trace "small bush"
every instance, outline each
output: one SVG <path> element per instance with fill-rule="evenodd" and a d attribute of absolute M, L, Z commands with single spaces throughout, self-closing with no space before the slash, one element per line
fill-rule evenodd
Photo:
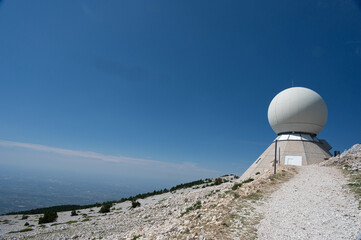
<path fill-rule="evenodd" d="M 232 186 L 232 190 L 236 190 L 237 188 L 242 186 L 244 184 L 242 183 L 236 183 Z"/>
<path fill-rule="evenodd" d="M 187 214 L 191 211 L 199 209 L 203 206 L 202 205 L 200 201 L 198 201 L 192 206 L 187 208 L 185 212 L 181 213 L 181 217 L 185 215 L 186 214 Z"/>
<path fill-rule="evenodd" d="M 76 211 L 77 210 L 72 210 L 71 212 L 71 216 L 77 216 L 78 215 Z"/>
<path fill-rule="evenodd" d="M 103 204 L 99 211 L 99 213 L 105 213 L 110 212 L 110 208 L 111 208 L 113 204 L 111 202 L 107 202 Z"/>
<path fill-rule="evenodd" d="M 261 172 L 256 172 L 255 176 L 256 175 L 259 175 L 260 173 Z"/>
<path fill-rule="evenodd" d="M 70 224 L 77 223 L 77 221 L 67 221 L 69 222 L 65 222 L 65 224 Z"/>
<path fill-rule="evenodd" d="M 12 231 L 8 233 L 18 233 L 32 231 L 35 229 L 29 228 L 25 228 L 27 229 L 23 229 L 18 231 Z"/>
<path fill-rule="evenodd" d="M 27 222 L 23 225 L 25 226 L 29 226 L 29 223 Z"/>
<path fill-rule="evenodd" d="M 216 178 L 214 182 L 214 185 L 219 185 L 223 183 L 222 179 L 220 178 Z"/>
<path fill-rule="evenodd" d="M 49 225 L 51 226 L 56 226 L 64 224 L 62 223 L 55 223 L 53 224 Z"/>
<path fill-rule="evenodd" d="M 249 178 L 249 179 L 243 181 L 242 183 L 248 183 L 254 181 L 254 179 L 253 178 Z"/>
<path fill-rule="evenodd" d="M 29 216 L 25 215 L 23 215 L 21 219 L 22 220 L 24 220 L 28 219 Z"/>
<path fill-rule="evenodd" d="M 142 206 L 141 205 L 138 201 L 134 200 L 132 200 L 132 204 L 131 208 L 134 208 Z"/>
<path fill-rule="evenodd" d="M 38 222 L 39 224 L 48 223 L 56 221 L 57 217 L 58 217 L 57 212 L 53 211 L 46 211 L 43 216 L 39 218 L 39 222 Z"/>

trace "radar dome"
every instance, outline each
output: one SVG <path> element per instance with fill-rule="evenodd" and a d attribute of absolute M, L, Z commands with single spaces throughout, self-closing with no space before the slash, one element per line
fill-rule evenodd
<path fill-rule="evenodd" d="M 268 109 L 268 120 L 273 130 L 278 134 L 296 132 L 300 133 L 319 134 L 327 122 L 328 114 L 327 106 L 321 96 L 317 93 L 307 88 L 299 87 L 293 87 L 285 90 L 276 95 L 271 102 Z"/>

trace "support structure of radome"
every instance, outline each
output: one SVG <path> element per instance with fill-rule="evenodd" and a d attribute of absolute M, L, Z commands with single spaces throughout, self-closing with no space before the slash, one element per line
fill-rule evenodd
<path fill-rule="evenodd" d="M 307 88 L 299 87 L 293 87 L 285 90 L 276 95 L 271 102 L 268 109 L 268 119 L 271 126 L 278 136 L 272 143 L 248 169 L 241 177 L 243 180 L 249 178 L 273 166 L 275 159 L 275 152 L 277 152 L 276 160 L 278 164 L 293 165 L 300 166 L 319 163 L 332 156 L 329 151 L 332 147 L 324 140 L 316 138 L 318 133 L 323 129 L 327 121 L 328 115 L 328 109 L 322 97 L 317 93 Z M 275 146 L 277 143 L 277 150 Z"/>

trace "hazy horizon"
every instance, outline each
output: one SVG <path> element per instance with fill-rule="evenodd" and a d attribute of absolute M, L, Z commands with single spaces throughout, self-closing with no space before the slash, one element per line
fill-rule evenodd
<path fill-rule="evenodd" d="M 68 171 L 54 171 L 45 172 L 41 170 L 25 169 L 1 166 L 0 175 L 0 214 L 4 214 L 8 213 L 58 205 L 82 205 L 100 203 L 107 201 L 119 200 L 127 197 L 134 196 L 141 193 L 145 193 L 172 187 L 179 184 L 200 179 L 191 179 L 184 181 L 175 180 L 166 182 L 161 180 L 149 182 L 143 179 L 133 178 L 124 178 L 120 177 L 116 179 L 111 177 L 97 176 L 91 179 L 88 175 L 78 176 Z"/>

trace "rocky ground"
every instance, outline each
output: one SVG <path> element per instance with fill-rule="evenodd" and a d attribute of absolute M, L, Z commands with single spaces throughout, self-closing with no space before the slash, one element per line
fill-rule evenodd
<path fill-rule="evenodd" d="M 56 223 L 50 223 L 41 225 L 37 223 L 40 215 L 31 215 L 26 219 L 22 219 L 22 215 L 0 216 L 0 228 L 3 239 L 251 239 L 256 237 L 257 230 L 256 225 L 262 217 L 256 209 L 263 197 L 276 189 L 278 183 L 286 180 L 295 174 L 295 169 L 291 167 L 280 167 L 277 175 L 272 175 L 270 171 L 260 173 L 254 181 L 241 184 L 240 179 L 235 179 L 231 176 L 225 177 L 232 181 L 213 186 L 203 187 L 199 186 L 138 200 L 142 205 L 134 209 L 130 208 L 131 202 L 118 203 L 114 205 L 111 212 L 106 214 L 98 214 L 99 208 L 80 210 L 78 216 L 70 216 L 70 212 L 60 212 Z M 25 229 L 29 229 L 31 231 L 20 232 Z M 241 186 L 234 187 L 235 183 Z M 25 227 L 27 221 L 30 225 Z"/>
<path fill-rule="evenodd" d="M 334 157 L 333 157 L 326 161 L 320 164 L 320 166 L 339 166 L 343 168 L 344 169 L 348 168 L 347 169 L 351 171 L 361 171 L 361 144 L 356 144 L 349 149 L 344 151 L 341 155 Z"/>
<path fill-rule="evenodd" d="M 360 171 L 361 145 L 356 145 L 338 157 L 326 161 L 320 166 L 295 167 L 285 166 L 279 166 L 277 174 L 273 175 L 271 170 L 258 174 L 253 181 L 241 184 L 241 180 L 228 176 L 223 178 L 231 181 L 219 185 L 206 187 L 201 185 L 196 187 L 180 190 L 139 200 L 142 206 L 132 209 L 130 202 L 117 203 L 112 208 L 111 212 L 106 214 L 98 214 L 99 208 L 95 208 L 80 210 L 78 216 L 70 216 L 70 212 L 61 212 L 56 222 L 41 225 L 37 223 L 40 215 L 29 215 L 27 219 L 21 219 L 23 215 L 0 216 L 0 239 L 111 239 L 257 239 L 324 239 L 356 239 L 361 227 L 359 204 L 360 196 Z M 26 221 L 30 225 L 25 227 Z M 341 169 L 346 176 L 342 175 Z"/>

